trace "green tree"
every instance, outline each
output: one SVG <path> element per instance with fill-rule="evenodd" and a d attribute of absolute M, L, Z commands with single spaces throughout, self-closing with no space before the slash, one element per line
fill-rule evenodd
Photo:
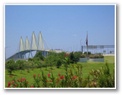
<path fill-rule="evenodd" d="M 92 54 L 90 53 L 92 52 L 88 52 L 88 55 Z M 84 52 L 84 54 L 87 54 L 87 52 Z"/>
<path fill-rule="evenodd" d="M 74 60 L 75 64 L 77 61 L 78 63 L 80 56 L 81 58 L 82 52 L 74 52 Z"/>
<path fill-rule="evenodd" d="M 56 65 L 58 69 L 62 64 L 61 60 L 59 58 Z"/>
<path fill-rule="evenodd" d="M 41 60 L 37 59 L 34 59 L 34 66 L 40 68 L 41 68 L 42 64 L 41 65 Z"/>
<path fill-rule="evenodd" d="M 44 60 L 44 56 L 42 55 L 42 51 L 38 51 L 35 55 L 34 58 L 37 58 L 41 60 Z"/>
<path fill-rule="evenodd" d="M 8 61 L 7 61 L 5 65 L 5 66 L 9 73 L 11 75 L 14 70 L 17 70 L 17 65 L 13 59 Z"/>
<path fill-rule="evenodd" d="M 52 66 L 56 66 L 59 67 L 62 63 L 63 65 L 63 61 L 65 57 L 64 55 L 66 54 L 63 52 L 61 53 L 49 52 L 47 57 L 45 58 L 45 62 L 49 67 L 50 65 L 52 69 Z"/>
<path fill-rule="evenodd" d="M 23 60 L 18 60 L 17 62 L 16 60 L 17 67 L 20 71 L 21 69 L 21 73 L 23 69 L 24 70 L 26 67 L 25 61 Z"/>
<path fill-rule="evenodd" d="M 72 51 L 69 56 L 70 62 L 70 63 L 74 63 L 75 56 L 74 55 Z"/>

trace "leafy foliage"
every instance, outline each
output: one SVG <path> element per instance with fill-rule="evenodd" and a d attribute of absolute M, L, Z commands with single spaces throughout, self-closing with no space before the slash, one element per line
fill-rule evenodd
<path fill-rule="evenodd" d="M 88 56 L 91 58 L 104 58 L 104 56 L 100 54 L 92 54 Z"/>
<path fill-rule="evenodd" d="M 83 68 L 81 64 L 71 64 L 69 69 L 69 67 L 66 68 L 68 69 L 65 69 L 65 74 L 58 73 L 58 75 L 55 75 L 51 72 L 50 72 L 47 74 L 45 74 L 42 70 L 41 73 L 35 74 L 33 76 L 34 81 L 31 85 L 25 78 L 21 78 L 18 80 L 14 78 L 13 80 L 8 82 L 8 86 L 6 87 L 54 87 L 52 88 L 57 87 L 82 87 L 80 88 L 85 87 L 93 87 L 97 88 L 102 87 L 112 87 L 116 86 L 114 84 L 114 76 L 111 75 L 109 68 L 107 64 L 104 65 L 102 69 L 97 69 L 97 70 L 95 69 L 91 70 L 88 76 L 89 77 L 84 78 L 82 77 L 83 75 L 82 70 Z M 74 70 L 70 68 L 74 68 L 75 72 L 72 71 Z"/>
<path fill-rule="evenodd" d="M 61 60 L 59 59 L 57 62 L 56 66 L 57 66 L 58 69 L 62 64 Z"/>
<path fill-rule="evenodd" d="M 56 65 L 54 66 L 58 65 L 58 66 L 62 64 L 63 64 L 64 54 L 65 53 L 58 53 L 50 52 L 49 54 L 45 59 L 45 63 L 51 66 L 53 66 Z"/>
<path fill-rule="evenodd" d="M 14 60 L 11 60 L 7 61 L 5 65 L 7 70 L 8 70 L 9 74 L 13 74 L 11 73 L 15 70 L 17 70 L 17 65 Z"/>
<path fill-rule="evenodd" d="M 83 57 L 87 55 L 83 54 L 81 53 L 83 52 L 79 52 L 63 53 L 65 52 L 60 53 L 50 52 L 47 57 L 42 57 L 42 56 L 41 52 L 37 52 L 37 53 L 34 58 L 31 58 L 27 60 L 29 61 L 20 60 L 16 61 L 12 60 L 7 61 L 5 65 L 7 70 L 11 75 L 14 70 L 21 70 L 21 71 L 25 69 L 28 70 L 28 72 L 30 75 L 29 70 L 33 70 L 33 72 L 35 68 L 40 68 L 39 70 L 41 70 L 41 74 L 38 70 L 38 74 L 36 72 L 33 76 L 33 83 L 29 84 L 29 83 L 26 79 L 21 77 L 19 80 L 15 79 L 15 78 L 11 81 L 8 82 L 8 86 L 6 87 L 113 87 L 115 86 L 114 75 L 111 74 L 110 69 L 107 63 L 100 69 L 95 69 L 91 70 L 87 77 L 83 77 L 84 72 L 82 72 L 83 68 L 84 67 L 80 64 L 73 64 L 78 62 L 80 57 Z M 59 68 L 56 70 L 58 70 L 62 69 L 64 72 L 57 75 L 55 75 L 52 71 L 57 68 L 55 68 L 55 67 Z M 98 56 L 103 56 L 99 54 L 96 55 L 90 54 L 89 57 L 94 57 L 98 58 Z M 45 67 L 46 72 L 49 72 L 47 76 L 43 70 L 42 72 L 42 69 L 44 70 Z M 54 69 L 47 69 L 48 67 L 50 68 L 54 67 Z M 42 68 L 43 66 L 44 68 Z"/>
<path fill-rule="evenodd" d="M 92 70 L 90 73 L 91 78 L 90 82 L 94 82 L 95 84 L 95 86 L 100 87 L 114 87 L 114 75 L 111 75 L 110 70 L 107 63 L 106 62 L 105 66 L 98 70 Z M 91 86 L 94 86 L 92 85 L 88 84 Z"/>
<path fill-rule="evenodd" d="M 78 62 L 80 57 L 81 57 L 82 53 L 80 52 L 71 52 L 69 56 L 70 62 L 71 63 L 77 63 Z"/>
<path fill-rule="evenodd" d="M 17 61 L 16 62 L 18 71 L 19 70 L 24 70 L 26 68 L 25 61 L 23 60 L 19 60 Z"/>
<path fill-rule="evenodd" d="M 38 51 L 35 55 L 34 58 L 37 58 L 38 60 L 41 59 L 39 60 L 44 60 L 44 56 L 42 55 L 42 51 Z"/>

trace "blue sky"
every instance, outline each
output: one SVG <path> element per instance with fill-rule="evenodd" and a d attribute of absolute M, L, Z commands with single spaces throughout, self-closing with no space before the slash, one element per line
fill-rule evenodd
<path fill-rule="evenodd" d="M 25 41 L 25 39 L 27 35 L 30 41 L 32 34 L 33 30 L 37 36 L 41 30 L 44 39 L 47 45 L 45 46 L 51 49 L 62 49 L 68 51 L 73 51 L 71 50 L 79 51 L 80 49 L 80 44 L 85 45 L 86 35 L 88 30 L 88 41 L 89 45 L 114 45 L 114 36 L 115 30 L 114 32 L 115 26 L 114 18 L 115 14 L 114 5 L 6 5 L 5 8 L 5 39 L 6 53 L 6 57 L 8 57 L 17 52 L 19 48 L 19 42 L 21 35 Z"/>

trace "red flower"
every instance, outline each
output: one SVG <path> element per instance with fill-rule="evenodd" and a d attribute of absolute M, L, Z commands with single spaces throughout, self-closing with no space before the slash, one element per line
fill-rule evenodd
<path fill-rule="evenodd" d="M 11 85 L 11 82 L 8 82 L 8 87 L 12 86 Z"/>
<path fill-rule="evenodd" d="M 27 80 L 25 78 L 21 78 L 19 81 L 19 82 L 23 82 Z"/>
<path fill-rule="evenodd" d="M 50 78 L 50 74 L 48 74 L 48 78 Z"/>
<path fill-rule="evenodd" d="M 76 76 L 74 76 L 73 75 L 72 80 L 74 80 L 78 77 Z"/>
<path fill-rule="evenodd" d="M 60 75 L 60 79 L 64 79 L 64 78 L 63 74 L 61 77 Z"/>
<path fill-rule="evenodd" d="M 25 78 L 21 78 L 22 83 L 23 82 L 27 80 Z"/>

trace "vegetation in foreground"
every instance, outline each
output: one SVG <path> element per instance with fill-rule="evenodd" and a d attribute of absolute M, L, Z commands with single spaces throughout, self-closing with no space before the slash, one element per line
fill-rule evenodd
<path fill-rule="evenodd" d="M 81 57 L 80 53 L 74 53 L 68 54 L 62 53 L 58 54 L 54 53 L 49 54 L 46 58 L 42 56 L 41 55 L 40 51 L 39 53 L 37 53 L 33 59 L 29 59 L 28 61 L 19 60 L 16 62 L 12 60 L 6 62 L 6 73 L 5 78 L 6 84 L 5 82 L 6 87 L 11 88 L 23 88 L 37 87 L 41 88 L 48 87 L 50 88 L 55 87 L 65 88 L 74 87 L 81 87 L 79 88 L 88 87 L 113 87 L 115 86 L 114 77 L 114 64 L 104 63 L 95 63 L 97 64 L 91 63 L 78 63 L 78 59 L 80 55 Z"/>

